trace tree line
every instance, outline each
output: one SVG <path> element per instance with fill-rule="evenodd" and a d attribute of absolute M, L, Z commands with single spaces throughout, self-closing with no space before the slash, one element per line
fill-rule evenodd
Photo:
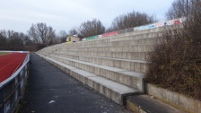
<path fill-rule="evenodd" d="M 43 48 L 43 47 L 52 45 L 65 42 L 67 36 L 76 34 L 81 38 L 88 37 L 105 33 L 105 32 L 109 32 L 117 30 L 124 29 L 137 26 L 155 22 L 156 20 L 154 17 L 149 15 L 145 13 L 137 12 L 134 11 L 129 13 L 118 16 L 113 20 L 111 26 L 108 28 L 105 27 L 100 20 L 96 19 L 88 20 L 80 24 L 79 28 L 73 28 L 71 29 L 67 32 L 64 30 L 58 32 L 60 33 L 56 34 L 56 30 L 52 27 L 45 24 L 47 23 L 40 23 L 32 24 L 30 28 L 27 32 L 26 34 L 19 32 L 18 32 L 11 30 L 5 31 L 7 30 L 1 30 L 0 33 L 0 50 L 23 50 L 36 51 L 39 49 Z"/>

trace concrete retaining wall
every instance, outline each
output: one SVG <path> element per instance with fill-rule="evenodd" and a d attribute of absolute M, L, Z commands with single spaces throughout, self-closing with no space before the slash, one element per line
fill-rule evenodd
<path fill-rule="evenodd" d="M 175 107 L 185 111 L 189 113 L 201 113 L 201 102 L 197 100 L 195 100 L 191 98 L 190 98 L 178 93 L 170 91 L 171 90 L 164 89 L 151 84 L 148 84 L 147 87 L 147 93 L 150 95 L 152 95 L 157 98 L 163 101 L 164 102 L 165 102 L 174 106 Z"/>

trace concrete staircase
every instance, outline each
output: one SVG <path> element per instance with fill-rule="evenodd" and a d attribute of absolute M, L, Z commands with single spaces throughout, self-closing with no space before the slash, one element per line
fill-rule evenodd
<path fill-rule="evenodd" d="M 160 27 L 160 28 L 138 31 L 130 32 L 114 36 L 86 41 L 82 41 L 70 44 L 65 43 L 47 47 L 37 52 L 37 54 L 78 80 L 111 99 L 115 102 L 121 105 L 125 105 L 128 97 L 132 95 L 137 95 L 145 93 L 145 75 L 149 62 L 146 61 L 149 55 L 153 50 L 154 44 L 159 43 L 161 38 L 163 37 L 163 33 L 167 27 Z"/>

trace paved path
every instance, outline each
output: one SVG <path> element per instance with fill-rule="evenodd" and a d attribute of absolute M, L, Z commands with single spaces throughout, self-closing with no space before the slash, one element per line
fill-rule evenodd
<path fill-rule="evenodd" d="M 92 89 L 88 87 L 83 85 L 82 83 L 67 75 L 41 58 L 36 55 L 32 54 L 31 57 L 31 68 L 28 86 L 27 91 L 25 95 L 24 102 L 25 104 L 21 112 L 22 113 L 129 113 L 129 111 L 128 111 L 102 95 L 96 92 Z"/>

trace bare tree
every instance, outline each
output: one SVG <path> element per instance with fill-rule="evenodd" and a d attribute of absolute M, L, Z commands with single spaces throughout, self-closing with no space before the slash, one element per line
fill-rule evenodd
<path fill-rule="evenodd" d="M 186 18 L 186 21 L 184 25 L 186 34 L 191 34 L 189 35 L 193 38 L 186 38 L 192 41 L 191 42 L 197 43 L 201 43 L 200 33 L 201 25 L 201 1 L 199 0 L 176 0 L 176 1 L 172 3 L 172 6 L 166 14 L 167 19 L 172 19 L 184 17 Z"/>
<path fill-rule="evenodd" d="M 107 31 L 111 31 L 123 29 L 129 28 L 142 25 L 155 22 L 157 20 L 152 16 L 147 15 L 149 14 L 137 12 L 134 11 L 125 15 L 121 15 L 115 18 L 112 23 L 111 27 L 107 29 Z"/>
<path fill-rule="evenodd" d="M 65 37 L 67 36 L 67 32 L 64 30 L 60 31 L 59 34 L 60 38 Z"/>
<path fill-rule="evenodd" d="M 9 30 L 7 31 L 4 30 L 0 32 L 3 34 L 1 35 L 4 40 L 3 41 L 7 42 L 3 45 L 5 46 L 7 47 L 4 47 L 4 49 L 9 50 L 23 50 L 24 46 L 23 39 L 25 36 L 23 33 L 19 33 L 12 30 Z"/>
<path fill-rule="evenodd" d="M 48 26 L 44 23 L 37 23 L 36 25 L 32 24 L 32 25 L 28 31 L 28 34 L 30 38 L 34 40 L 35 43 L 40 43 L 48 45 L 50 45 L 54 43 L 55 43 L 55 30 L 52 30 L 54 29 L 50 26 Z"/>
<path fill-rule="evenodd" d="M 30 50 L 30 51 L 34 49 L 33 45 L 33 41 L 29 39 L 29 38 L 26 34 L 18 32 L 16 32 L 12 30 L 7 30 L 9 31 L 3 30 L 1 30 L 0 33 L 0 50 Z"/>
<path fill-rule="evenodd" d="M 49 26 L 47 32 L 47 34 L 45 36 L 45 41 L 44 39 L 45 44 L 52 45 L 57 43 L 55 32 L 55 30 L 53 30 L 53 28 Z"/>
<path fill-rule="evenodd" d="M 73 28 L 68 31 L 68 35 L 73 35 L 78 34 L 78 30 L 75 28 Z"/>
<path fill-rule="evenodd" d="M 1 30 L 0 33 L 1 36 L 7 38 L 7 32 L 5 30 Z"/>
<path fill-rule="evenodd" d="M 79 28 L 80 35 L 84 36 L 82 37 L 87 37 L 96 35 L 103 34 L 105 32 L 105 28 L 102 24 L 101 21 L 100 21 L 96 19 L 91 20 L 93 21 L 89 21 L 82 23 L 80 26 L 80 30 Z"/>
<path fill-rule="evenodd" d="M 66 31 L 63 30 L 59 32 L 59 36 L 58 37 L 60 41 L 61 42 L 65 42 L 68 35 L 66 32 Z"/>
<path fill-rule="evenodd" d="M 8 39 L 12 37 L 13 37 L 14 33 L 17 33 L 15 31 L 11 30 L 5 31 L 7 30 L 1 30 L 0 33 L 2 36 Z"/>
<path fill-rule="evenodd" d="M 0 50 L 5 50 L 6 46 L 6 37 L 4 36 L 3 35 L 0 31 Z"/>
<path fill-rule="evenodd" d="M 38 34 L 37 33 L 36 27 L 33 23 L 32 25 L 28 32 L 29 37 L 36 43 L 40 43 L 41 41 L 41 40 Z"/>
<path fill-rule="evenodd" d="M 175 0 L 172 4 L 171 8 L 169 10 L 166 14 L 166 18 L 169 19 L 173 19 L 177 18 L 186 17 L 189 15 L 192 8 L 192 6 L 191 8 L 192 4 L 191 0 Z"/>

